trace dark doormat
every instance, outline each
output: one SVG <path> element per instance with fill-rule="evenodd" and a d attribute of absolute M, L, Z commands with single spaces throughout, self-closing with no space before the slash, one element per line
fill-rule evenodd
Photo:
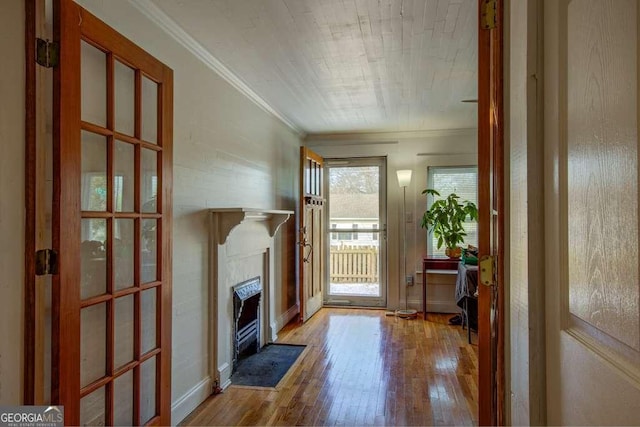
<path fill-rule="evenodd" d="M 232 374 L 231 379 L 232 384 L 237 385 L 264 387 L 275 387 L 284 376 L 303 351 L 306 346 L 302 345 L 270 344 L 262 348 L 260 352 L 252 355 L 240 361 L 236 371 Z"/>

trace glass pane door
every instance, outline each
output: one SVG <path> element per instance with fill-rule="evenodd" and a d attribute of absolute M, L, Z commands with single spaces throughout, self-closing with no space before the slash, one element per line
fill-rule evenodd
<path fill-rule="evenodd" d="M 327 276 L 324 303 L 330 305 L 385 306 L 386 302 L 386 247 L 385 234 L 386 226 L 385 211 L 385 158 L 367 158 L 365 159 L 334 159 L 325 161 L 326 173 L 325 183 L 328 202 L 327 236 Z"/>
<path fill-rule="evenodd" d="M 172 71 L 71 1 L 63 0 L 55 4 L 55 17 L 61 29 L 56 34 L 64 52 L 71 52 L 57 69 L 55 100 L 58 124 L 54 138 L 58 161 L 53 229 L 56 248 L 61 254 L 58 274 L 54 278 L 52 339 L 53 343 L 52 401 L 65 406 L 65 425 L 162 425 L 170 423 L 170 368 L 171 258 L 170 254 L 171 212 L 170 187 L 171 173 Z"/>
<path fill-rule="evenodd" d="M 156 289 L 162 286 L 158 273 L 159 255 L 156 229 L 162 217 L 157 210 L 157 190 L 162 184 L 159 179 L 158 167 L 163 151 L 157 140 L 158 84 L 144 76 L 143 70 L 131 67 L 97 42 L 82 40 L 81 45 L 82 119 L 81 144 L 81 206 L 82 210 L 81 251 L 81 364 L 80 419 L 82 424 L 91 425 L 113 424 L 118 425 L 144 424 L 158 414 L 154 404 L 150 410 L 141 410 L 147 400 L 156 401 L 155 376 L 143 375 L 145 362 L 154 359 L 159 352 L 157 333 Z"/>

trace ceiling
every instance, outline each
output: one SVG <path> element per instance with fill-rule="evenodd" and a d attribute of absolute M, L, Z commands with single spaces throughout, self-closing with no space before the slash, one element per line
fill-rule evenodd
<path fill-rule="evenodd" d="M 274 110 L 307 134 L 353 132 L 389 132 L 476 128 L 476 104 L 460 101 L 477 97 L 477 2 L 469 0 L 152 0 L 158 7 Z"/>

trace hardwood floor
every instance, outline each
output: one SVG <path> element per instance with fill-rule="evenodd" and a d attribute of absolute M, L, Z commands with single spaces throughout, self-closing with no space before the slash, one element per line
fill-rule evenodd
<path fill-rule="evenodd" d="M 477 346 L 467 344 L 466 333 L 458 326 L 448 326 L 449 314 L 429 314 L 428 320 L 405 320 L 394 317 L 386 317 L 384 311 L 340 308 L 335 309 L 323 309 L 304 325 L 293 322 L 280 331 L 278 343 L 307 344 L 306 349 L 276 389 L 260 389 L 231 386 L 221 394 L 210 398 L 184 421 L 183 425 L 456 425 L 477 425 Z"/>

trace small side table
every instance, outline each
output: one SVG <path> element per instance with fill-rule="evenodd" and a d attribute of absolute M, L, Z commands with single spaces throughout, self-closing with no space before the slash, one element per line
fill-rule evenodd
<path fill-rule="evenodd" d="M 423 319 L 426 320 L 427 316 L 426 307 L 427 309 L 427 287 L 427 270 L 450 270 L 457 271 L 458 269 L 459 259 L 452 259 L 445 256 L 429 256 L 423 257 L 422 266 L 422 301 Z"/>

